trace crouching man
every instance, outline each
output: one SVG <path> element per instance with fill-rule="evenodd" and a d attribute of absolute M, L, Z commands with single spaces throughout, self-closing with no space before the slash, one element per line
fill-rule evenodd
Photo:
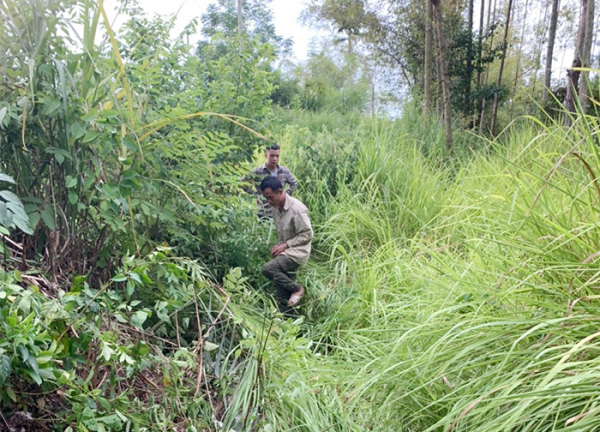
<path fill-rule="evenodd" d="M 280 311 L 286 313 L 292 307 L 298 304 L 305 292 L 304 288 L 295 281 L 295 272 L 302 265 L 306 264 L 310 256 L 313 233 L 308 211 L 305 205 L 297 199 L 292 197 L 284 192 L 282 183 L 275 176 L 268 176 L 263 179 L 260 185 L 260 189 L 265 200 L 271 205 L 273 218 L 279 242 L 271 248 L 271 254 L 274 258 L 263 266 L 263 274 L 274 283 L 278 297 Z"/>

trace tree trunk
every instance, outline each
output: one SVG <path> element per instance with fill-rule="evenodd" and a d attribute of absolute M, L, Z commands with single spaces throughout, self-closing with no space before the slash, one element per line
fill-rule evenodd
<path fill-rule="evenodd" d="M 466 70 L 467 78 L 466 76 L 465 88 L 464 103 L 466 107 L 471 107 L 471 82 L 473 78 L 473 46 L 472 42 L 473 38 L 473 18 L 474 0 L 468 0 L 468 31 L 469 39 L 467 43 L 467 49 Z"/>
<path fill-rule="evenodd" d="M 566 96 L 565 99 L 565 108 L 570 113 L 575 113 L 575 97 L 578 93 L 580 71 L 575 69 L 581 67 L 584 48 L 585 35 L 586 35 L 585 27 L 587 19 L 587 12 L 588 0 L 582 0 L 582 6 L 575 50 L 574 58 L 571 67 L 567 72 L 568 79 Z M 565 115 L 565 126 L 571 126 L 571 119 L 570 115 Z"/>
<path fill-rule="evenodd" d="M 497 115 L 499 100 L 498 95 L 498 91 L 501 85 L 502 81 L 502 77 L 506 54 L 508 41 L 508 35 L 510 27 L 510 22 L 513 0 L 509 0 L 507 13 L 506 18 L 505 28 L 503 40 L 503 45 L 501 58 L 497 82 L 497 90 L 494 96 L 494 99 L 492 111 L 491 126 L 490 128 L 492 136 L 494 136 L 496 127 Z"/>
<path fill-rule="evenodd" d="M 243 51 L 244 49 L 242 37 L 243 33 L 243 23 L 242 4 L 242 0 L 237 0 L 237 11 L 238 31 L 238 35 L 240 38 L 240 51 Z"/>
<path fill-rule="evenodd" d="M 593 35 L 594 17 L 595 9 L 594 0 L 588 0 L 587 6 L 585 28 L 585 33 L 583 47 L 582 60 L 581 60 L 583 68 L 590 68 Z M 585 71 L 582 71 L 581 79 L 581 83 L 579 91 L 579 97 L 582 113 L 586 114 L 589 104 L 589 100 L 588 100 L 590 91 L 589 84 L 589 72 Z"/>
<path fill-rule="evenodd" d="M 496 18 L 496 0 L 495 0 L 492 8 L 492 0 L 489 0 L 487 22 L 487 28 L 489 29 L 492 22 L 494 22 Z M 479 128 L 479 133 L 482 134 L 485 114 L 486 100 L 485 98 L 482 98 L 481 105 Z M 486 85 L 488 83 L 488 79 L 490 66 L 488 64 L 484 78 L 483 85 Z M 494 33 L 490 37 L 490 47 L 493 47 Z"/>
<path fill-rule="evenodd" d="M 553 59 L 553 53 L 556 36 L 559 6 L 559 0 L 552 0 L 552 5 L 547 49 L 546 56 L 545 68 L 544 87 L 542 97 L 542 101 L 545 102 L 549 97 L 549 91 L 551 84 L 552 65 Z"/>
<path fill-rule="evenodd" d="M 370 109 L 371 117 L 375 119 L 376 107 L 376 91 L 375 76 L 376 72 L 375 71 L 375 66 L 371 67 L 367 61 L 364 61 L 364 66 L 365 73 L 370 89 L 370 98 L 371 96 L 370 105 Z"/>
<path fill-rule="evenodd" d="M 441 76 L 439 77 L 442 85 L 444 118 L 445 140 L 445 147 L 449 153 L 452 149 L 452 110 L 450 97 L 448 73 L 448 55 L 445 37 L 443 27 L 443 17 L 441 7 L 441 0 L 430 0 L 434 7 L 434 13 L 436 20 L 436 24 L 438 36 L 439 48 L 439 56 L 438 61 L 440 68 Z"/>
<path fill-rule="evenodd" d="M 371 85 L 371 117 L 374 118 L 375 118 L 375 83 L 373 79 L 371 77 L 370 87 Z"/>
<path fill-rule="evenodd" d="M 529 0 L 526 0 L 523 18 L 522 30 L 519 45 L 519 49 L 517 57 L 517 63 L 516 67 L 511 100 L 509 118 L 511 122 L 513 118 L 514 101 L 516 94 L 517 87 L 520 69 L 520 66 L 523 49 L 524 40 L 524 36 L 527 22 L 527 16 Z"/>
<path fill-rule="evenodd" d="M 432 95 L 432 80 L 433 46 L 433 36 L 432 32 L 433 16 L 433 4 L 428 0 L 426 0 L 427 5 L 425 42 L 424 63 L 424 116 L 429 117 L 431 113 Z"/>
<path fill-rule="evenodd" d="M 434 84 L 434 90 L 436 94 L 435 98 L 436 104 L 436 117 L 441 119 L 443 116 L 443 103 L 442 81 L 440 77 L 442 76 L 441 65 L 439 59 L 439 33 L 435 30 L 433 31 L 434 47 L 434 65 L 436 73 Z M 433 21 L 433 25 L 436 30 L 435 18 L 434 14 Z M 433 4 L 432 6 L 432 12 L 433 10 Z"/>
<path fill-rule="evenodd" d="M 481 0 L 480 20 L 479 24 L 478 45 L 478 63 L 476 83 L 477 83 L 477 88 L 479 89 L 481 85 L 481 67 L 483 44 L 483 30 L 485 11 L 485 4 L 486 0 Z M 477 108 L 474 103 L 473 111 L 474 127 L 476 127 L 478 118 Z"/>
<path fill-rule="evenodd" d="M 535 66 L 533 70 L 533 76 L 531 82 L 531 94 L 535 95 L 537 91 L 537 87 L 539 79 L 542 62 L 542 52 L 547 43 L 546 44 L 546 39 L 548 32 L 550 17 L 551 4 L 547 1 L 545 3 L 543 17 L 541 21 L 544 25 L 536 40 L 533 57 Z M 545 64 L 542 73 L 542 86 L 544 86 Z"/>

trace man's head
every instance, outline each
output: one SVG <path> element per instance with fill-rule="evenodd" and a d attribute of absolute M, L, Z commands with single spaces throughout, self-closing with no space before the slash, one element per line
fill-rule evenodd
<path fill-rule="evenodd" d="M 280 152 L 280 148 L 278 144 L 274 144 L 266 148 L 265 153 L 266 161 L 265 165 L 270 171 L 274 171 L 277 167 L 279 162 Z"/>
<path fill-rule="evenodd" d="M 262 181 L 260 185 L 261 192 L 266 200 L 272 207 L 279 208 L 283 207 L 286 198 L 286 194 L 283 190 L 283 185 L 276 177 L 272 176 L 266 176 Z"/>

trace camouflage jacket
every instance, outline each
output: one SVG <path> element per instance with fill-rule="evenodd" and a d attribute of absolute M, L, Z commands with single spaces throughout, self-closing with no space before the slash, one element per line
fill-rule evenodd
<path fill-rule="evenodd" d="M 262 218 L 272 218 L 272 208 L 263 198 L 260 186 L 261 181 L 268 175 L 272 175 L 264 164 L 261 166 L 253 169 L 251 173 L 243 179 L 254 183 L 254 190 L 253 192 L 257 199 L 257 203 L 259 207 L 258 216 Z M 292 174 L 289 169 L 283 166 L 278 166 L 276 172 L 276 176 L 282 184 L 285 192 L 289 195 L 293 194 L 297 187 L 297 181 Z"/>

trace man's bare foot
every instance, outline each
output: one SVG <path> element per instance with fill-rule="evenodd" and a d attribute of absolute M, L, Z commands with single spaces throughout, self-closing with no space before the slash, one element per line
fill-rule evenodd
<path fill-rule="evenodd" d="M 293 306 L 297 305 L 304 294 L 305 290 L 301 285 L 299 290 L 292 294 L 288 302 L 288 306 Z"/>

